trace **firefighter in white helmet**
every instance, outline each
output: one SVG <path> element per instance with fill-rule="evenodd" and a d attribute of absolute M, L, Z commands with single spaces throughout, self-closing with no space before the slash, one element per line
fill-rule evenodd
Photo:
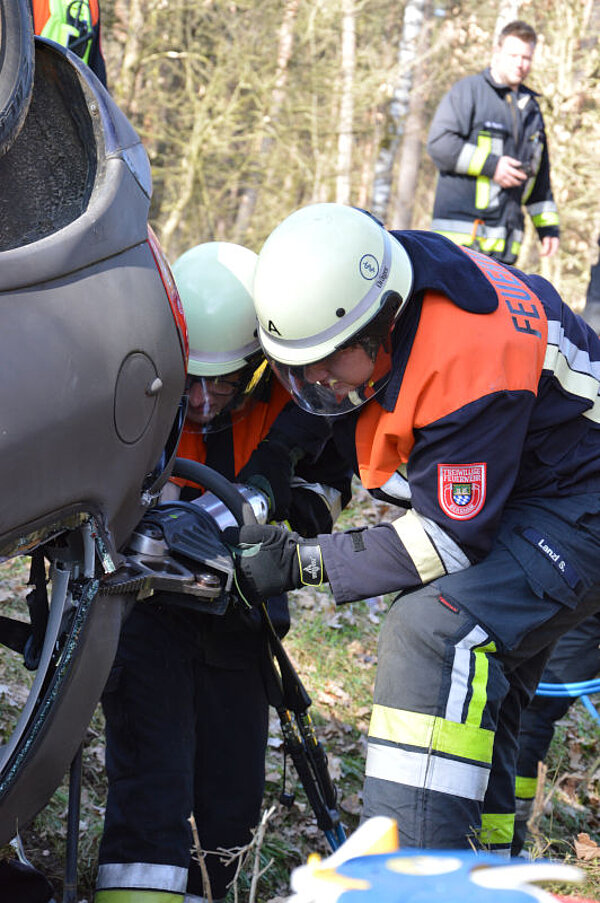
<path fill-rule="evenodd" d="M 161 593 L 135 606 L 123 629 L 116 659 L 103 699 L 106 722 L 106 765 L 109 788 L 95 899 L 97 903 L 199 903 L 204 900 L 222 901 L 237 869 L 235 859 L 227 865 L 217 850 L 245 847 L 258 821 L 263 791 L 269 703 L 264 677 L 264 639 L 258 612 L 231 603 L 222 617 L 178 607 Z M 250 290 L 257 255 L 245 248 L 225 241 L 198 245 L 182 255 L 172 267 L 189 327 L 188 410 L 178 456 L 205 463 L 229 479 L 255 483 L 268 496 L 272 517 L 289 517 L 296 529 L 331 529 L 335 506 L 349 499 L 349 475 L 325 487 L 313 481 L 327 470 L 320 419 L 301 416 L 267 366 L 256 333 L 256 320 Z M 289 624 L 286 596 L 269 597 L 267 607 L 276 630 L 283 636 Z M 201 869 L 190 853 L 193 845 L 189 816 L 193 812 L 211 889 L 204 885 Z M 202 493 L 199 487 L 178 480 L 170 494 L 188 501 Z M 293 445 L 300 428 L 304 447 Z"/>
<path fill-rule="evenodd" d="M 385 523 L 306 539 L 271 525 L 242 527 L 238 537 L 237 578 L 248 598 L 328 581 L 338 604 L 391 592 L 396 596 L 382 628 L 364 788 L 364 816 L 391 815 L 398 820 L 401 847 L 458 848 L 479 845 L 508 855 L 514 820 L 515 755 L 520 711 L 534 692 L 550 648 L 561 634 L 600 607 L 600 342 L 594 332 L 572 312 L 546 280 L 519 272 L 431 232 L 390 232 L 364 211 L 336 204 L 314 204 L 292 213 L 270 234 L 259 254 L 253 290 L 261 343 L 278 376 L 301 408 L 330 417 L 334 438 L 343 456 L 352 454 L 361 483 L 376 496 L 401 509 Z"/>

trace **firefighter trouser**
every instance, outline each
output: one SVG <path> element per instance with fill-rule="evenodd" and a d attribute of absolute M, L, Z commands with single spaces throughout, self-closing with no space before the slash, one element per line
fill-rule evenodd
<path fill-rule="evenodd" d="M 515 807 L 514 788 L 521 711 L 532 698 L 551 649 L 558 637 L 600 608 L 600 497 L 592 495 L 575 499 L 527 502 L 507 509 L 494 548 L 481 563 L 396 599 L 382 627 L 364 787 L 364 817 L 382 814 L 397 818 L 402 846 L 428 848 L 465 848 L 475 843 L 508 855 L 512 839 Z"/>
<path fill-rule="evenodd" d="M 536 696 L 522 714 L 517 767 L 515 827 L 511 853 L 516 856 L 522 849 L 527 834 L 527 824 L 537 789 L 538 763 L 545 760 L 554 732 L 555 723 L 566 714 L 576 697 L 548 697 Z M 543 682 L 560 684 L 590 680 L 600 674 L 600 616 L 596 615 L 587 619 L 561 637 L 554 649 L 542 676 Z"/>
<path fill-rule="evenodd" d="M 179 903 L 184 898 L 194 902 L 206 896 L 198 863 L 189 854 L 194 845 L 189 818 L 193 810 L 201 847 L 208 853 L 205 860 L 214 901 L 223 898 L 238 864 L 225 865 L 215 850 L 246 846 L 259 819 L 264 785 L 264 764 L 268 725 L 268 702 L 262 672 L 262 633 L 240 630 L 240 625 L 178 609 L 138 603 L 124 626 L 116 659 L 102 700 L 106 719 L 106 768 L 109 786 L 104 831 L 100 849 L 96 899 L 101 903 L 117 900 Z"/>

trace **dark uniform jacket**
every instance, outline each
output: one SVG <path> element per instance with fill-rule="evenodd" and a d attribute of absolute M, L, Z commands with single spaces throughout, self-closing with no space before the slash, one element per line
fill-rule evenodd
<path fill-rule="evenodd" d="M 362 482 L 373 494 L 411 509 L 397 520 L 356 532 L 320 536 L 328 577 L 338 603 L 416 587 L 481 561 L 490 550 L 508 506 L 532 500 L 570 499 L 600 492 L 600 342 L 592 330 L 562 302 L 554 288 L 543 277 L 525 274 L 435 234 L 414 231 L 391 233 L 404 245 L 414 265 L 413 293 L 394 331 L 395 348 L 392 375 L 385 391 L 350 417 L 336 419 L 335 438 L 343 454 L 353 453 Z M 523 541 L 539 542 L 532 535 Z"/>
<path fill-rule="evenodd" d="M 540 238 L 558 235 L 558 214 L 551 190 L 549 158 L 543 118 L 534 91 L 522 85 L 515 91 L 495 83 L 489 70 L 463 78 L 452 87 L 440 102 L 429 131 L 427 150 L 440 171 L 434 204 L 432 228 L 462 245 L 470 245 L 476 236 L 479 249 L 508 263 L 515 262 L 522 241 L 524 222 L 522 207 L 526 207 Z M 516 188 L 504 189 L 492 180 L 499 158 L 505 154 L 522 161 L 528 179 Z"/>

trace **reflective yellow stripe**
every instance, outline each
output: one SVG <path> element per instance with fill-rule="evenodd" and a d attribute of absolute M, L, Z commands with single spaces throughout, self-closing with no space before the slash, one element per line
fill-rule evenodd
<path fill-rule="evenodd" d="M 485 209 L 488 207 L 490 194 L 490 181 L 488 177 L 479 176 L 476 181 L 475 207 L 478 209 Z"/>
<path fill-rule="evenodd" d="M 473 176 L 479 176 L 482 168 L 491 151 L 492 143 L 491 136 L 487 133 L 481 133 L 478 137 L 477 148 L 473 154 L 467 170 L 467 174 Z"/>
<path fill-rule="evenodd" d="M 483 813 L 481 828 L 479 836 L 482 843 L 487 846 L 492 845 L 509 845 L 512 840 L 514 832 L 514 824 L 515 818 L 514 813 L 508 814 L 497 814 Z"/>
<path fill-rule="evenodd" d="M 489 662 L 487 657 L 487 653 L 496 651 L 496 647 L 494 641 L 488 644 L 480 647 L 473 648 L 475 664 L 472 682 L 472 696 L 469 703 L 466 721 L 470 724 L 478 726 L 481 724 L 481 719 L 487 698 L 487 683 L 489 671 Z"/>
<path fill-rule="evenodd" d="M 446 569 L 434 546 L 423 527 L 417 514 L 410 509 L 406 514 L 391 523 L 410 557 L 423 583 L 427 583 L 446 574 Z"/>
<path fill-rule="evenodd" d="M 494 738 L 493 732 L 471 724 L 465 724 L 448 721 L 440 717 L 397 709 L 381 705 L 374 704 L 369 730 L 370 737 L 455 755 L 468 760 L 491 764 Z"/>
<path fill-rule="evenodd" d="M 515 792 L 517 797 L 521 799 L 532 799 L 535 797 L 537 790 L 537 778 L 528 778 L 517 775 L 515 782 Z"/>
<path fill-rule="evenodd" d="M 533 224 L 537 227 L 551 226 L 558 225 L 559 221 L 558 213 L 550 211 L 543 212 L 532 217 Z"/>
<path fill-rule="evenodd" d="M 473 161 L 478 161 L 478 169 L 474 166 L 469 166 L 469 174 L 477 177 L 476 181 L 475 206 L 478 209 L 484 209 L 488 207 L 490 199 L 490 178 L 480 175 L 481 170 L 484 163 L 491 151 L 492 147 L 492 140 L 490 135 L 486 133 L 481 133 L 478 137 L 478 149 L 477 153 L 473 155 Z"/>
<path fill-rule="evenodd" d="M 502 252 L 505 246 L 505 238 L 489 238 L 477 237 L 477 240 L 482 250 L 489 253 L 493 251 Z M 457 232 L 441 230 L 434 230 L 436 233 L 444 236 L 456 244 L 468 246 L 472 245 L 472 235 L 468 233 Z M 513 247 L 520 248 L 520 243 L 513 243 Z"/>

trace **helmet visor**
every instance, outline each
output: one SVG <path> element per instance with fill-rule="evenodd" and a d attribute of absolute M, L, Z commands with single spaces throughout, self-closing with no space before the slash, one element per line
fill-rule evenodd
<path fill-rule="evenodd" d="M 291 366 L 269 360 L 272 369 L 299 406 L 310 413 L 325 416 L 339 416 L 356 410 L 383 390 L 389 381 L 391 370 L 391 352 L 381 344 L 373 361 L 363 347 L 357 344 L 339 350 L 320 361 L 302 366 Z"/>
<path fill-rule="evenodd" d="M 218 432 L 227 428 L 247 415 L 254 405 L 258 388 L 263 385 L 268 376 L 267 364 L 261 354 L 261 362 L 258 366 L 251 364 L 235 372 L 221 376 L 202 376 L 188 375 L 186 383 L 186 393 L 188 397 L 188 404 L 186 422 L 186 430 L 195 432 L 208 433 Z"/>
<path fill-rule="evenodd" d="M 311 413 L 327 416 L 336 416 L 352 412 L 377 395 L 389 382 L 392 366 L 392 335 L 397 317 L 402 307 L 402 297 L 395 292 L 389 290 L 384 296 L 382 306 L 372 319 L 351 338 L 342 344 L 329 356 L 301 365 L 290 365 L 275 361 L 267 354 L 270 365 L 280 380 L 301 407 Z"/>

